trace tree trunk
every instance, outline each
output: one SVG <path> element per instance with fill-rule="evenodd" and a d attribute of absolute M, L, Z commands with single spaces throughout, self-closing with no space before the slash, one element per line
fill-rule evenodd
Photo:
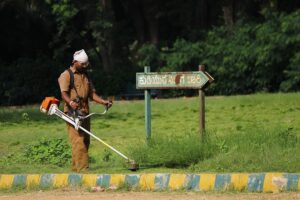
<path fill-rule="evenodd" d="M 223 12 L 224 22 L 225 26 L 231 31 L 232 31 L 234 24 L 234 0 L 227 0 L 222 7 Z"/>
<path fill-rule="evenodd" d="M 145 27 L 146 29 L 145 22 L 145 18 L 143 14 L 142 8 L 141 1 L 137 0 L 132 0 L 128 1 L 128 13 L 132 18 L 133 22 L 137 35 L 137 36 L 139 43 L 143 43 L 145 42 L 147 37 L 146 36 Z"/>
<path fill-rule="evenodd" d="M 113 52 L 114 44 L 113 38 L 110 37 L 111 29 L 107 29 L 109 30 L 104 30 L 104 35 L 105 41 L 99 43 L 102 43 L 99 45 L 101 58 L 102 58 L 103 65 L 103 69 L 105 72 L 109 72 L 113 71 L 114 66 L 113 57 L 114 57 L 112 53 Z M 112 1 L 110 0 L 101 0 L 101 4 L 103 9 L 103 15 L 104 19 L 107 19 L 113 23 L 114 21 L 113 17 L 111 13 L 113 12 L 112 7 Z"/>
<path fill-rule="evenodd" d="M 145 15 L 147 28 L 150 42 L 154 44 L 157 44 L 159 40 L 159 35 L 158 37 L 159 32 L 158 21 L 158 11 L 159 1 L 144 0 L 143 3 L 143 11 Z"/>
<path fill-rule="evenodd" d="M 209 8 L 208 1 L 206 0 L 198 0 L 200 1 L 196 1 L 195 10 L 194 28 L 207 29 L 209 26 Z"/>
<path fill-rule="evenodd" d="M 103 69 L 105 72 L 109 72 L 113 70 L 112 67 L 113 69 L 113 63 L 111 61 L 111 56 L 109 52 L 109 49 L 107 47 L 103 46 L 101 46 L 100 49 L 100 53 L 102 60 L 103 65 Z"/>

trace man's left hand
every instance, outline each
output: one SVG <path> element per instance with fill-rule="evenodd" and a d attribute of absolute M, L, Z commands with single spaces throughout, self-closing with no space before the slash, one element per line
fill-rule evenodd
<path fill-rule="evenodd" d="M 113 102 L 111 101 L 105 101 L 103 102 L 106 107 L 107 105 L 107 108 L 110 108 L 112 106 Z"/>

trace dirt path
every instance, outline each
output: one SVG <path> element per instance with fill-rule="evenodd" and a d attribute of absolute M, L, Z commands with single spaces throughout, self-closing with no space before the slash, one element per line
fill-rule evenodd
<path fill-rule="evenodd" d="M 150 200 L 154 199 L 159 200 L 221 200 L 281 200 L 300 200 L 300 193 L 289 193 L 267 194 L 250 194 L 252 193 L 238 194 L 227 193 L 223 194 L 207 194 L 203 193 L 183 192 L 100 192 L 94 193 L 78 191 L 48 191 L 46 192 L 38 192 L 15 194 L 0 194 L 0 200 L 70 200 L 68 199 L 77 200 L 97 200 L 102 199 L 117 200 Z"/>

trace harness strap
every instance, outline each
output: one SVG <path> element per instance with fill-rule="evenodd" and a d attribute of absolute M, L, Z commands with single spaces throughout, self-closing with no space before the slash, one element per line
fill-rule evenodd
<path fill-rule="evenodd" d="M 78 95 L 77 89 L 76 88 L 74 84 L 74 74 L 70 68 L 68 68 L 67 71 L 69 72 L 70 78 L 69 92 L 72 91 L 70 90 L 74 88 L 77 95 Z"/>
<path fill-rule="evenodd" d="M 74 74 L 70 68 L 68 68 L 67 71 L 69 72 L 70 78 L 69 92 L 74 88 L 77 95 L 78 97 L 78 93 L 76 88 L 74 84 Z M 89 80 L 89 77 L 87 73 L 84 73 L 87 79 Z"/>

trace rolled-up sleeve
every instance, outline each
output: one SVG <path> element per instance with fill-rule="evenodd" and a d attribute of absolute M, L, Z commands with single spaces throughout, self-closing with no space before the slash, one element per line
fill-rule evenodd
<path fill-rule="evenodd" d="M 62 92 L 67 92 L 69 91 L 70 81 L 70 76 L 67 71 L 66 71 L 62 73 L 58 79 L 58 81 L 61 93 Z"/>
<path fill-rule="evenodd" d="M 96 90 L 92 82 L 90 80 L 89 83 L 89 95 L 90 99 L 93 99 L 93 93 L 97 91 Z"/>

